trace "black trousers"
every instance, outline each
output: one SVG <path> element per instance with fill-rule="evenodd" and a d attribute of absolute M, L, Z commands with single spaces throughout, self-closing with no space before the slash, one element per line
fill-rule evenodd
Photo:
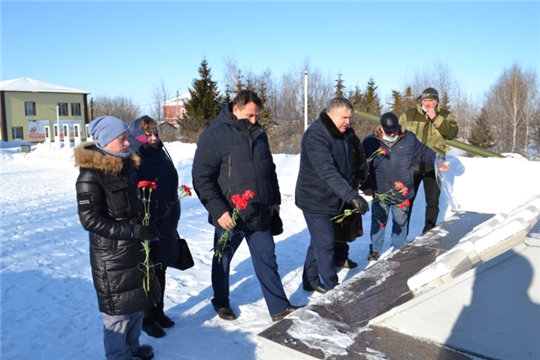
<path fill-rule="evenodd" d="M 423 182 L 426 203 L 425 214 L 425 225 L 422 233 L 424 233 L 436 226 L 439 213 L 439 199 L 441 191 L 436 179 L 435 169 L 424 173 L 414 173 L 414 181 L 415 197 L 410 200 L 409 223 L 415 198 L 417 196 L 420 183 Z"/>
<path fill-rule="evenodd" d="M 335 241 L 334 246 L 334 256 L 336 264 L 343 263 L 348 259 L 349 253 L 349 246 L 348 242 L 342 241 Z"/>
<path fill-rule="evenodd" d="M 154 322 L 154 315 L 163 313 L 164 305 L 164 297 L 166 277 L 166 268 L 162 269 L 159 265 L 154 267 L 155 274 L 159 282 L 161 289 L 161 294 L 160 299 L 156 306 L 144 310 L 143 326 L 146 326 Z"/>

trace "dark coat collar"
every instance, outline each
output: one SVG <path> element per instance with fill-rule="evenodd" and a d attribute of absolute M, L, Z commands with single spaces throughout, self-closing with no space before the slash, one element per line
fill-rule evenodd
<path fill-rule="evenodd" d="M 332 120 L 328 115 L 324 109 L 320 114 L 319 117 L 324 125 L 327 129 L 332 137 L 338 139 L 343 139 L 346 134 L 347 136 L 349 132 L 349 128 L 344 134 L 341 133 Z"/>
<path fill-rule="evenodd" d="M 215 122 L 227 124 L 238 131 L 245 132 L 252 132 L 252 133 L 256 130 L 261 127 L 258 121 L 249 129 L 249 123 L 247 119 L 239 119 L 234 115 L 233 110 L 233 103 L 231 102 L 224 106 L 216 118 Z"/>

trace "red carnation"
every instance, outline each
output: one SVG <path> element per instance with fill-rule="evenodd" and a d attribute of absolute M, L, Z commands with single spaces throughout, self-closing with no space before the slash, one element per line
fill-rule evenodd
<path fill-rule="evenodd" d="M 157 188 L 157 183 L 156 183 L 152 181 L 144 180 L 140 180 L 138 184 L 138 188 L 153 188 L 155 191 Z"/>
<path fill-rule="evenodd" d="M 404 196 L 406 196 L 408 193 L 408 189 L 402 182 L 398 181 L 397 181 L 395 183 L 395 189 L 399 191 Z"/>
<path fill-rule="evenodd" d="M 254 198 L 255 195 L 253 191 L 248 189 L 244 193 L 244 197 L 250 198 L 250 199 Z"/>
<path fill-rule="evenodd" d="M 234 223 L 236 226 L 236 221 L 238 217 L 239 211 L 246 209 L 250 198 L 251 199 L 254 198 L 255 194 L 252 190 L 246 190 L 243 195 L 235 194 L 231 196 L 231 201 L 234 205 L 233 211 L 231 216 Z M 219 261 L 221 260 L 224 251 L 227 246 L 227 242 L 229 238 L 230 233 L 231 232 L 227 230 L 222 233 L 214 249 L 214 256 L 218 257 Z"/>
<path fill-rule="evenodd" d="M 181 185 L 182 193 L 186 195 L 184 196 L 192 196 L 192 194 L 190 188 L 185 185 Z"/>

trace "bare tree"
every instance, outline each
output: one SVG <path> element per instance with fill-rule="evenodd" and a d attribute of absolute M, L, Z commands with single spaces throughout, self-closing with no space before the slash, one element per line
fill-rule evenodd
<path fill-rule="evenodd" d="M 150 116 L 159 123 L 164 121 L 163 107 L 163 103 L 172 97 L 165 85 L 164 79 L 160 78 L 159 82 L 154 88 L 152 92 L 152 101 L 151 108 L 150 112 L 151 112 Z"/>
<path fill-rule="evenodd" d="M 523 111 L 523 120 L 525 127 L 525 135 L 524 139 L 525 147 L 525 152 L 530 158 L 530 143 L 538 144 L 540 139 L 539 137 L 540 133 L 540 110 L 539 85 L 538 77 L 535 71 L 532 68 L 525 72 L 525 86 L 527 90 L 524 96 L 525 105 Z"/>
<path fill-rule="evenodd" d="M 519 65 L 515 63 L 509 69 L 505 69 L 501 76 L 491 88 L 487 95 L 486 108 L 490 117 L 495 125 L 497 133 L 496 144 L 498 151 L 503 152 L 511 152 L 526 151 L 531 130 L 539 125 L 538 116 L 538 87 L 537 74 L 533 71 L 524 72 Z"/>
<path fill-rule="evenodd" d="M 129 123 L 140 115 L 140 108 L 133 103 L 132 99 L 121 96 L 111 98 L 106 96 L 97 96 L 96 98 L 91 100 L 91 113 L 94 119 L 95 118 L 106 115 L 114 116 L 124 121 L 129 124 Z"/>

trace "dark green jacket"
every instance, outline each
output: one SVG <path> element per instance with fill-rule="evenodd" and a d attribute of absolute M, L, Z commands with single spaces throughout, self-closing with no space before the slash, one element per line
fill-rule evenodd
<path fill-rule="evenodd" d="M 399 122 L 403 128 L 415 134 L 420 141 L 437 152 L 441 156 L 445 157 L 448 147 L 446 140 L 454 139 L 457 135 L 459 128 L 454 116 L 447 110 L 441 108 L 440 104 L 437 104 L 436 111 L 437 116 L 433 119 L 428 119 L 422 109 L 420 98 L 418 98 L 416 108 L 410 109 L 400 117 Z"/>

